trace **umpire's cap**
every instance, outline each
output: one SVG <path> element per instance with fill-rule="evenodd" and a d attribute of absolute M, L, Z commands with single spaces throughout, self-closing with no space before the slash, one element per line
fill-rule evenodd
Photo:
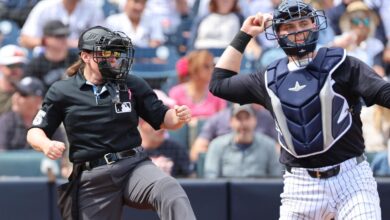
<path fill-rule="evenodd" d="M 80 35 L 78 43 L 78 48 L 80 51 L 85 50 L 89 51 L 93 51 L 96 43 L 98 41 L 104 36 L 111 32 L 111 30 L 105 27 L 101 26 L 95 26 L 86 30 Z"/>

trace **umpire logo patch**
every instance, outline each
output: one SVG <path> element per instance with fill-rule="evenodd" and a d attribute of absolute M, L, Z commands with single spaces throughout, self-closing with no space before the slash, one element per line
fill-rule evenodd
<path fill-rule="evenodd" d="M 129 102 L 122 102 L 124 103 L 119 103 L 115 104 L 115 107 L 116 113 L 122 113 L 131 112 L 131 103 Z"/>

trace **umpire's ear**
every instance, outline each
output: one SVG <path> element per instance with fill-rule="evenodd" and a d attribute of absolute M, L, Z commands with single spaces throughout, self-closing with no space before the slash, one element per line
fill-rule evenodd
<path fill-rule="evenodd" d="M 92 60 L 91 57 L 92 59 L 92 54 L 85 51 L 81 51 L 80 56 L 80 58 L 85 62 L 83 63 L 88 63 Z"/>

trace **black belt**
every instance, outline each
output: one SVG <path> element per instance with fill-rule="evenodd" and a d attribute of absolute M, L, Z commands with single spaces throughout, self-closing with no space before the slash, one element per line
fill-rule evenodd
<path fill-rule="evenodd" d="M 123 151 L 119 152 L 113 153 L 108 153 L 106 154 L 101 158 L 94 160 L 88 161 L 83 164 L 83 170 L 90 170 L 93 168 L 103 165 L 111 164 L 116 162 L 122 159 L 128 158 L 133 156 L 136 155 L 137 151 L 136 149 L 132 149 Z"/>
<path fill-rule="evenodd" d="M 340 165 L 338 165 L 328 170 L 324 171 L 307 170 L 308 174 L 312 177 L 315 178 L 324 179 L 332 177 L 338 175 L 340 171 Z M 365 156 L 362 153 L 362 155 L 358 157 L 354 157 L 356 158 L 356 163 L 359 164 L 365 160 Z M 292 167 L 288 166 L 286 166 L 286 170 L 290 173 L 292 173 Z"/>

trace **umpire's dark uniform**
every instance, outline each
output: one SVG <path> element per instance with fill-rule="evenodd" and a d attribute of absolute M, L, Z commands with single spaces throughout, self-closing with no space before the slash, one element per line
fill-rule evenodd
<path fill-rule="evenodd" d="M 50 88 L 45 98 L 42 108 L 35 119 L 33 127 L 42 128 L 49 138 L 54 132 L 61 122 L 63 122 L 68 135 L 70 147 L 70 160 L 76 164 L 82 164 L 83 169 L 79 185 L 79 204 L 80 216 L 84 219 L 120 219 L 124 203 L 133 207 L 151 208 L 156 209 L 161 219 L 195 219 L 187 196 L 176 180 L 165 174 L 150 161 L 141 147 L 141 139 L 137 128 L 139 116 L 158 130 L 162 123 L 167 109 L 157 97 L 147 83 L 137 76 L 131 75 L 127 79 L 128 93 L 128 100 L 118 104 L 113 104 L 111 97 L 105 86 L 99 89 L 87 82 L 82 73 L 80 72 L 66 80 L 57 82 Z"/>

